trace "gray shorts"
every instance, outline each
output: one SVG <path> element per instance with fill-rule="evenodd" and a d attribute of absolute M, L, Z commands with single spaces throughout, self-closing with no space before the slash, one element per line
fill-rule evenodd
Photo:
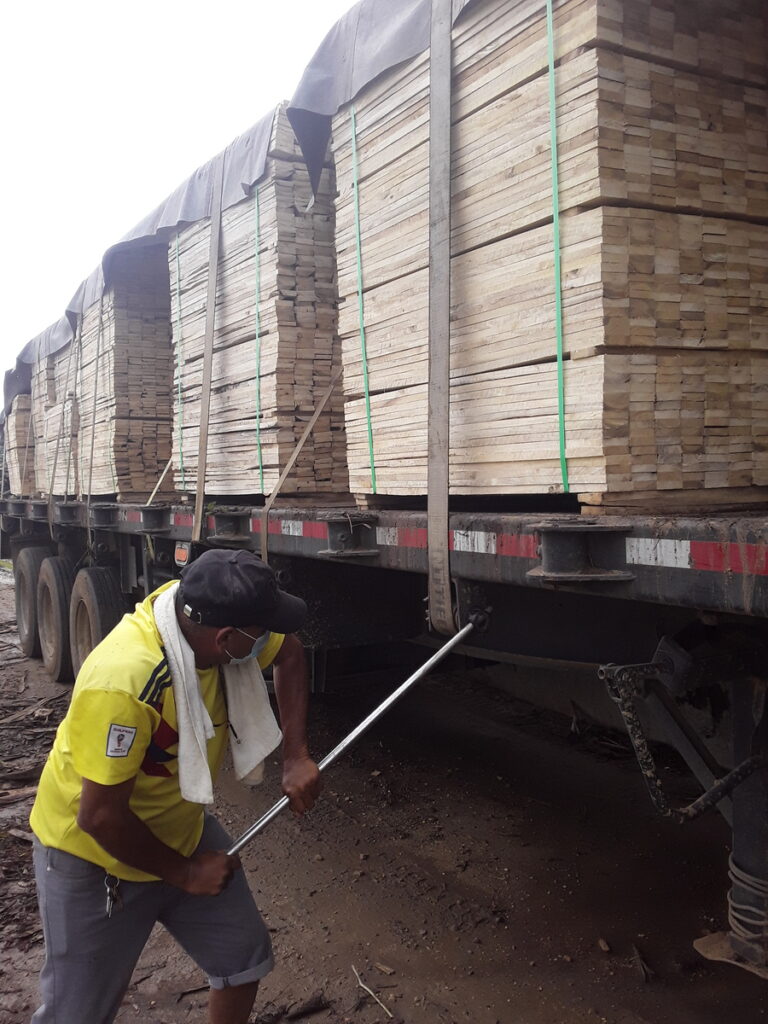
<path fill-rule="evenodd" d="M 243 871 L 238 871 L 226 889 L 218 896 L 193 896 L 163 882 L 119 882 L 123 906 L 106 917 L 105 869 L 64 852 L 35 842 L 34 861 L 39 903 L 47 953 L 40 980 L 41 1005 L 32 1018 L 33 1024 L 110 1024 L 116 1017 L 136 963 L 156 922 L 160 921 L 208 976 L 213 989 L 246 984 L 263 978 L 274 966 L 269 932 L 253 900 Z M 222 850 L 231 847 L 230 837 L 213 817 L 207 816 L 198 850 Z"/>

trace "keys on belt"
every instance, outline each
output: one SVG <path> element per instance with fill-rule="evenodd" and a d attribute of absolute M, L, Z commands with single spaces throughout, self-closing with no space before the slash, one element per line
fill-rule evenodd
<path fill-rule="evenodd" d="M 110 874 L 106 874 L 104 883 L 106 890 L 106 905 L 105 912 L 107 917 L 111 919 L 114 909 L 121 910 L 123 904 L 122 897 L 119 891 L 120 879 L 115 876 Z"/>

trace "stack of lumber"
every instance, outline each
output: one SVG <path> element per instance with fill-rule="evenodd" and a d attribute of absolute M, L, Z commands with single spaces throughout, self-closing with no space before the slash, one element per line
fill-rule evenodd
<path fill-rule="evenodd" d="M 74 341 L 60 350 L 38 362 L 33 366 L 31 389 L 31 410 L 34 438 L 34 461 L 35 493 L 45 495 L 51 493 L 62 496 L 75 495 L 79 491 L 77 438 L 79 421 L 76 388 L 78 346 Z"/>
<path fill-rule="evenodd" d="M 270 493 L 313 413 L 327 392 L 341 359 L 338 345 L 331 172 L 326 168 L 313 205 L 307 170 L 282 107 L 275 118 L 266 172 L 247 198 L 223 212 L 217 285 L 205 492 L 218 496 Z M 173 449 L 175 486 L 182 492 L 196 492 L 197 482 L 211 222 L 206 219 L 181 230 L 168 247 L 175 360 Z M 348 492 L 341 392 L 339 386 L 321 414 L 282 491 L 292 494 L 327 494 Z"/>
<path fill-rule="evenodd" d="M 112 496 L 129 501 L 145 501 L 157 483 L 171 455 L 171 419 L 172 353 L 170 335 L 170 306 L 167 263 L 164 244 L 151 247 L 118 251 L 111 259 L 109 285 L 100 300 L 85 310 L 79 325 L 79 349 L 77 355 L 77 395 L 79 414 L 78 451 L 78 474 L 82 494 Z"/>
<path fill-rule="evenodd" d="M 768 67 L 765 61 L 768 9 L 760 0 L 610 0 L 563 0 L 555 5 L 556 100 L 560 182 L 565 418 L 570 489 L 591 495 L 684 491 L 708 492 L 707 501 L 742 500 L 745 489 L 768 485 L 764 424 L 768 350 Z M 451 484 L 452 493 L 543 493 L 564 489 L 559 462 L 553 216 L 546 28 L 542 3 L 477 0 L 454 26 L 452 209 Z M 429 57 L 426 53 L 378 78 L 356 97 L 365 330 L 378 494 L 426 493 L 427 440 Z M 335 115 L 332 147 L 339 189 L 336 207 L 340 312 L 350 489 L 370 494 L 371 482 L 357 295 L 358 283 L 350 106 Z"/>
<path fill-rule="evenodd" d="M 5 462 L 10 493 L 19 497 L 31 496 L 35 490 L 34 458 L 35 454 L 35 439 L 32 427 L 31 400 L 30 395 L 19 395 L 14 399 L 5 423 Z"/>

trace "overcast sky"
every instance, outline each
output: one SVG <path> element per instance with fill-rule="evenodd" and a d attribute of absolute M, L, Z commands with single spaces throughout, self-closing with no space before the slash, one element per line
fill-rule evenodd
<path fill-rule="evenodd" d="M 3 106 L 0 187 L 4 207 L 0 261 L 2 310 L 0 372 L 10 368 L 25 343 L 59 317 L 82 279 L 97 265 L 103 253 L 191 173 L 281 100 L 289 98 L 313 52 L 338 18 L 353 5 L 353 0 L 92 0 L 39 0 L 5 5 L 3 13 L 3 40 L 0 46 L 0 85 Z"/>

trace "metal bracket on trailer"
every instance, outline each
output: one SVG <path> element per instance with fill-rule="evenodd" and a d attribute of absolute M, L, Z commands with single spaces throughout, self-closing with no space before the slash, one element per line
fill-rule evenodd
<path fill-rule="evenodd" d="M 250 522 L 251 516 L 249 510 L 242 510 L 230 509 L 225 511 L 214 510 L 211 516 L 213 528 L 207 535 L 205 539 L 208 544 L 213 546 L 238 548 L 249 547 L 252 542 L 252 536 L 250 530 Z"/>
<path fill-rule="evenodd" d="M 558 520 L 542 522 L 535 525 L 540 539 L 541 564 L 527 572 L 528 577 L 552 583 L 597 582 L 625 582 L 635 579 L 634 573 L 627 569 L 626 558 L 625 535 L 631 532 L 631 527 L 614 525 L 576 518 L 562 518 Z"/>
<path fill-rule="evenodd" d="M 344 513 L 335 516 L 331 515 L 323 517 L 328 529 L 328 547 L 318 552 L 318 557 L 340 559 L 375 558 L 380 557 L 380 550 L 375 544 L 375 531 L 378 515 L 374 513 Z M 374 544 L 370 543 L 373 536 Z"/>

